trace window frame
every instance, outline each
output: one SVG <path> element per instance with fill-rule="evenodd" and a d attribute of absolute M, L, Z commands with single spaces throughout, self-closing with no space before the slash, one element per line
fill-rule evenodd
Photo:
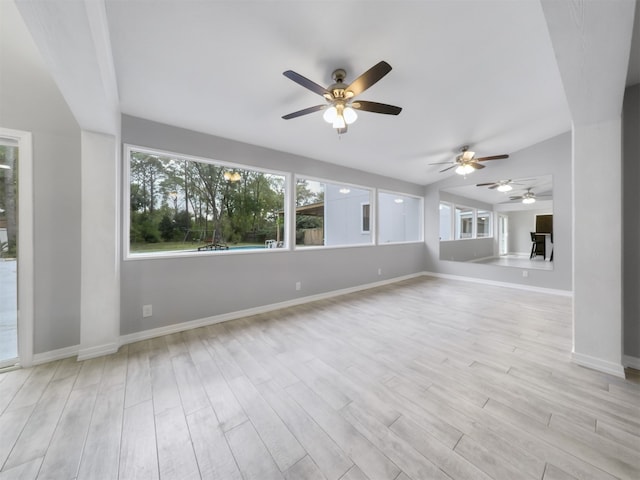
<path fill-rule="evenodd" d="M 375 221 L 376 199 L 376 188 L 352 183 L 342 182 L 300 173 L 293 173 L 293 188 L 291 194 L 292 215 L 293 242 L 292 249 L 296 251 L 310 251 L 322 249 L 347 248 L 365 247 L 374 246 L 376 241 Z M 361 235 L 369 235 L 372 239 L 368 242 L 361 242 L 349 244 L 324 245 L 297 245 L 295 241 L 296 234 L 297 200 L 296 196 L 297 192 L 297 185 L 299 180 L 303 180 L 320 183 L 324 185 L 329 184 L 336 186 L 369 191 L 370 217 L 370 232 L 362 232 L 362 207 L 360 207 L 360 218 L 359 231 Z M 326 225 L 326 209 L 323 218 L 323 230 Z M 323 193 L 326 194 L 326 187 Z"/>
<path fill-rule="evenodd" d="M 482 239 L 495 238 L 494 223 L 495 211 L 483 208 L 473 207 L 466 205 L 444 200 L 440 200 L 438 205 L 446 204 L 451 208 L 450 223 L 449 227 L 451 238 L 448 240 L 438 240 L 442 242 L 465 241 Z M 472 211 L 471 212 L 471 226 L 472 232 L 470 237 L 463 238 L 459 238 L 458 225 L 456 212 L 458 208 Z M 489 221 L 488 234 L 481 236 L 478 235 L 478 212 L 486 212 L 489 217 Z"/>
<path fill-rule="evenodd" d="M 377 225 L 375 238 L 376 240 L 376 245 L 384 246 L 385 245 L 395 245 L 419 243 L 424 243 L 425 239 L 424 212 L 424 204 L 425 200 L 423 196 L 416 195 L 387 189 L 377 189 L 376 196 L 377 207 L 376 224 Z M 380 222 L 379 214 L 380 210 L 379 206 L 380 204 L 380 194 L 392 195 L 393 196 L 404 197 L 418 200 L 418 233 L 419 231 L 418 239 L 414 240 L 392 241 L 381 243 L 380 240 L 379 228 Z"/>
<path fill-rule="evenodd" d="M 273 169 L 268 169 L 247 164 L 225 161 L 189 154 L 142 146 L 131 143 L 123 143 L 122 166 L 122 254 L 123 260 L 128 261 L 145 260 L 161 258 L 171 258 L 198 257 L 216 255 L 234 255 L 263 254 L 287 251 L 291 251 L 289 228 L 291 224 L 290 219 L 291 215 L 290 208 L 292 194 L 290 190 L 292 173 Z M 225 168 L 251 171 L 283 177 L 284 196 L 283 200 L 284 218 L 283 225 L 284 229 L 283 240 L 284 244 L 282 248 L 268 248 L 216 250 L 206 250 L 200 251 L 184 250 L 132 253 L 130 249 L 131 209 L 130 203 L 131 185 L 131 151 L 166 157 L 173 157 L 180 160 L 203 163 Z"/>
<path fill-rule="evenodd" d="M 494 237 L 493 218 L 494 216 L 493 211 L 484 209 L 476 209 L 475 214 L 475 234 L 476 234 L 475 238 L 481 239 L 482 238 L 490 238 Z M 485 235 L 480 235 L 479 227 L 479 223 L 480 213 L 486 213 L 488 217 L 487 220 L 487 226 L 486 231 L 489 232 Z"/>

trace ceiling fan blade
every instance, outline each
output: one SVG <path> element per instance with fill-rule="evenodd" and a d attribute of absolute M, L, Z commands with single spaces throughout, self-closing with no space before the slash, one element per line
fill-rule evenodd
<path fill-rule="evenodd" d="M 455 165 L 455 164 L 451 166 L 442 170 L 441 169 L 439 173 L 441 173 L 449 170 L 456 167 L 457 165 Z"/>
<path fill-rule="evenodd" d="M 427 164 L 430 165 L 439 165 L 446 164 L 450 164 L 453 162 L 448 161 L 446 162 L 439 162 Z"/>
<path fill-rule="evenodd" d="M 480 169 L 485 168 L 485 166 L 481 164 L 479 164 L 475 162 L 472 162 L 468 163 L 472 168 L 476 169 Z"/>
<path fill-rule="evenodd" d="M 283 72 L 283 75 L 293 81 L 313 92 L 323 96 L 330 94 L 325 88 L 301 75 L 291 70 L 286 70 L 288 71 Z"/>
<path fill-rule="evenodd" d="M 354 96 L 358 95 L 378 81 L 391 71 L 392 67 L 385 61 L 381 61 L 354 80 L 346 89 L 347 92 L 351 92 L 353 97 Z"/>
<path fill-rule="evenodd" d="M 474 159 L 477 161 L 484 161 L 493 160 L 504 159 L 509 158 L 509 155 L 505 154 L 501 155 L 490 156 L 478 158 Z"/>
<path fill-rule="evenodd" d="M 499 185 L 497 184 L 495 184 L 488 187 L 490 189 L 495 189 L 499 187 Z"/>
<path fill-rule="evenodd" d="M 488 182 L 490 183 L 486 183 L 476 184 L 477 187 L 488 186 L 492 186 L 489 188 L 495 188 L 499 185 L 494 182 Z"/>
<path fill-rule="evenodd" d="M 345 127 L 336 129 L 338 134 L 339 135 L 346 134 L 347 132 L 348 127 L 346 124 Z"/>
<path fill-rule="evenodd" d="M 523 196 L 513 196 L 515 197 L 510 197 L 510 200 L 518 200 L 523 198 Z"/>
<path fill-rule="evenodd" d="M 394 115 L 398 115 L 402 111 L 401 107 L 375 102 L 364 101 L 358 101 L 351 104 L 354 109 L 376 113 Z"/>
<path fill-rule="evenodd" d="M 327 105 L 315 105 L 317 106 L 310 107 L 282 116 L 282 118 L 286 120 L 298 117 L 318 111 L 322 110 L 327 107 L 325 106 Z"/>

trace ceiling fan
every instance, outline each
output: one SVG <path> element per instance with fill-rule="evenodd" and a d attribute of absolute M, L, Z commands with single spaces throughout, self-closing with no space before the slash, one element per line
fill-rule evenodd
<path fill-rule="evenodd" d="M 500 180 L 496 182 L 492 182 L 476 184 L 477 187 L 487 187 L 490 189 L 495 189 L 500 192 L 507 192 L 513 189 L 512 185 L 521 185 L 521 184 L 513 182 L 513 180 L 509 179 L 507 180 Z"/>
<path fill-rule="evenodd" d="M 345 84 L 346 71 L 342 69 L 335 70 L 332 75 L 334 83 L 326 88 L 321 86 L 301 75 L 291 70 L 283 72 L 284 76 L 313 92 L 323 96 L 327 103 L 306 108 L 283 116 L 282 118 L 286 120 L 323 110 L 325 110 L 323 116 L 324 120 L 331 124 L 338 134 L 347 133 L 347 126 L 357 120 L 357 110 L 390 115 L 397 115 L 402 111 L 401 107 L 380 103 L 353 99 L 358 95 L 376 83 L 392 70 L 391 66 L 386 61 L 382 61 L 372 67 L 349 84 Z"/>
<path fill-rule="evenodd" d="M 536 199 L 540 197 L 545 197 L 551 195 L 540 195 L 536 196 L 536 195 L 532 190 L 532 188 L 527 188 L 525 192 L 521 195 L 513 196 L 510 197 L 510 200 L 522 200 L 522 203 L 526 204 L 530 204 L 535 203 Z"/>
<path fill-rule="evenodd" d="M 440 171 L 440 173 L 447 171 L 453 168 L 456 168 L 455 173 L 462 175 L 466 175 L 473 172 L 475 170 L 485 168 L 485 165 L 478 162 L 480 162 L 492 160 L 505 159 L 509 157 L 509 155 L 505 154 L 483 157 L 475 157 L 475 152 L 469 150 L 469 147 L 466 145 L 460 148 L 461 153 L 456 156 L 452 165 Z M 448 164 L 452 162 L 437 162 L 429 165 Z"/>

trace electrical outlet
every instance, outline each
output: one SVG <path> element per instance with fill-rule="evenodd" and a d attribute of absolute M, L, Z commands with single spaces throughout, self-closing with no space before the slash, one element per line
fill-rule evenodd
<path fill-rule="evenodd" d="M 299 280 L 297 283 L 296 281 L 295 287 L 296 291 L 300 291 L 301 289 L 301 283 Z"/>
<path fill-rule="evenodd" d="M 379 276 L 382 275 L 382 269 L 380 268 L 378 268 L 378 274 Z"/>
<path fill-rule="evenodd" d="M 522 276 L 526 278 L 528 277 L 528 272 L 527 270 L 523 270 L 522 272 Z"/>
<path fill-rule="evenodd" d="M 151 317 L 152 315 L 152 305 L 150 304 L 148 305 L 143 305 L 142 312 L 143 317 Z"/>

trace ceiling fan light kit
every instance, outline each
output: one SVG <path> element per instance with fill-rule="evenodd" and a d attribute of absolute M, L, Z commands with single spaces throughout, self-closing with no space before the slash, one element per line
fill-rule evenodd
<path fill-rule="evenodd" d="M 532 191 L 532 187 L 526 189 L 526 190 L 522 195 L 510 197 L 510 200 L 521 200 L 523 204 L 532 204 L 536 202 L 536 194 Z M 542 194 L 541 196 L 544 197 L 549 196 L 549 195 Z"/>
<path fill-rule="evenodd" d="M 456 156 L 452 165 L 440 171 L 440 173 L 445 172 L 451 169 L 455 168 L 455 173 L 464 176 L 471 173 L 475 170 L 486 168 L 484 164 L 479 163 L 484 161 L 510 158 L 509 155 L 505 154 L 483 157 L 475 157 L 475 152 L 469 150 L 469 147 L 466 145 L 460 148 L 461 153 Z M 448 164 L 451 162 L 440 162 L 431 164 L 429 165 Z"/>
<path fill-rule="evenodd" d="M 474 172 L 474 167 L 467 163 L 459 165 L 456 169 L 454 173 L 465 176 L 470 173 Z"/>
<path fill-rule="evenodd" d="M 332 77 L 335 83 L 325 89 L 325 88 L 291 70 L 283 72 L 284 76 L 313 92 L 324 97 L 328 105 L 317 105 L 285 115 L 281 118 L 287 120 L 318 111 L 324 110 L 323 118 L 326 122 L 331 124 L 338 134 L 347 133 L 347 127 L 355 122 L 358 117 L 356 110 L 367 111 L 380 114 L 397 115 L 402 111 L 401 107 L 374 102 L 364 101 L 352 101 L 355 97 L 374 84 L 391 71 L 391 67 L 387 62 L 381 61 L 348 85 L 343 82 L 347 72 L 343 69 L 338 69 L 333 72 Z"/>

